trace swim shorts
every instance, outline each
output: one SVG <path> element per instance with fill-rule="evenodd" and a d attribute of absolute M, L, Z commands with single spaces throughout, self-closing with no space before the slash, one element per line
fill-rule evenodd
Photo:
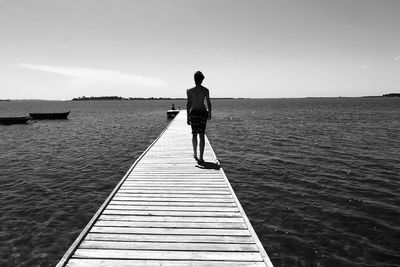
<path fill-rule="evenodd" d="M 205 133 L 206 125 L 208 117 L 208 111 L 206 110 L 191 110 L 189 116 L 189 118 L 192 130 L 192 133 L 196 133 L 203 134 Z"/>

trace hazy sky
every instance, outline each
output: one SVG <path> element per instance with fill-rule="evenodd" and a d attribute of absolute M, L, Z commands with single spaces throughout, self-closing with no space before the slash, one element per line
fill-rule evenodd
<path fill-rule="evenodd" d="M 210 89 L 212 97 L 267 97 L 347 96 L 376 95 L 400 91 L 400 1 L 338 0 L 295 0 L 291 1 L 219 0 L 205 1 L 135 0 L 63 0 L 0 0 L 0 98 L 68 99 L 83 95 L 90 96 L 113 95 L 140 97 L 158 96 L 167 97 L 185 97 L 185 89 L 193 86 L 193 73 L 200 69 L 205 75 L 204 85 Z"/>

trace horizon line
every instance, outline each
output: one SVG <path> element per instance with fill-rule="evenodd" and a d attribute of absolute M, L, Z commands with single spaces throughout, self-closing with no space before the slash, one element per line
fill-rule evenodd
<path fill-rule="evenodd" d="M 254 100 L 261 99 L 299 99 L 322 98 L 364 98 L 383 97 L 394 94 L 395 95 L 400 95 L 400 93 L 386 93 L 388 94 L 376 95 L 354 96 L 315 96 L 293 97 L 211 97 L 210 100 L 217 100 L 230 99 L 234 100 L 249 99 L 256 99 Z M 151 97 L 121 97 L 122 99 L 120 100 L 126 100 L 130 101 L 135 100 L 186 100 L 186 97 L 155 97 L 149 96 Z M 73 99 L 53 99 L 31 98 L 0 98 L 0 101 L 73 101 Z M 105 97 L 119 97 L 121 96 L 90 96 L 86 98 L 92 97 L 96 98 Z M 84 100 L 77 100 L 80 101 L 86 101 Z M 109 100 L 103 100 L 106 101 L 111 101 Z M 96 101 L 101 101 L 100 99 Z"/>

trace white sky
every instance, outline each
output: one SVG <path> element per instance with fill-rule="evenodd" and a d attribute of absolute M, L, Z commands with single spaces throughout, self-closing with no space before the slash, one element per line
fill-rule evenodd
<path fill-rule="evenodd" d="M 338 0 L 295 0 L 291 1 L 221 0 L 192 1 L 188 0 L 145 0 L 141 1 L 103 0 L 0 0 L 0 99 L 68 99 L 83 95 L 90 96 L 113 95 L 140 97 L 185 97 L 185 89 L 193 86 L 193 73 L 200 69 L 205 75 L 204 85 L 209 88 L 212 97 L 267 97 L 348 96 L 377 95 L 400 91 L 400 1 Z"/>

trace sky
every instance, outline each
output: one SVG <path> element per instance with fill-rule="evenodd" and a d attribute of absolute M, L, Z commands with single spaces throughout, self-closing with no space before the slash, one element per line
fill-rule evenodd
<path fill-rule="evenodd" d="M 203 85 L 210 89 L 210 97 L 242 97 L 259 98 L 355 96 L 378 95 L 400 91 L 400 1 L 382 0 L 292 0 L 269 1 L 265 0 L 140 0 L 0 0 L 0 99 L 53 99 L 66 100 L 80 96 L 97 96 L 114 95 L 126 97 L 186 97 L 185 90 L 193 86 L 193 73 L 199 69 L 206 75 Z"/>

